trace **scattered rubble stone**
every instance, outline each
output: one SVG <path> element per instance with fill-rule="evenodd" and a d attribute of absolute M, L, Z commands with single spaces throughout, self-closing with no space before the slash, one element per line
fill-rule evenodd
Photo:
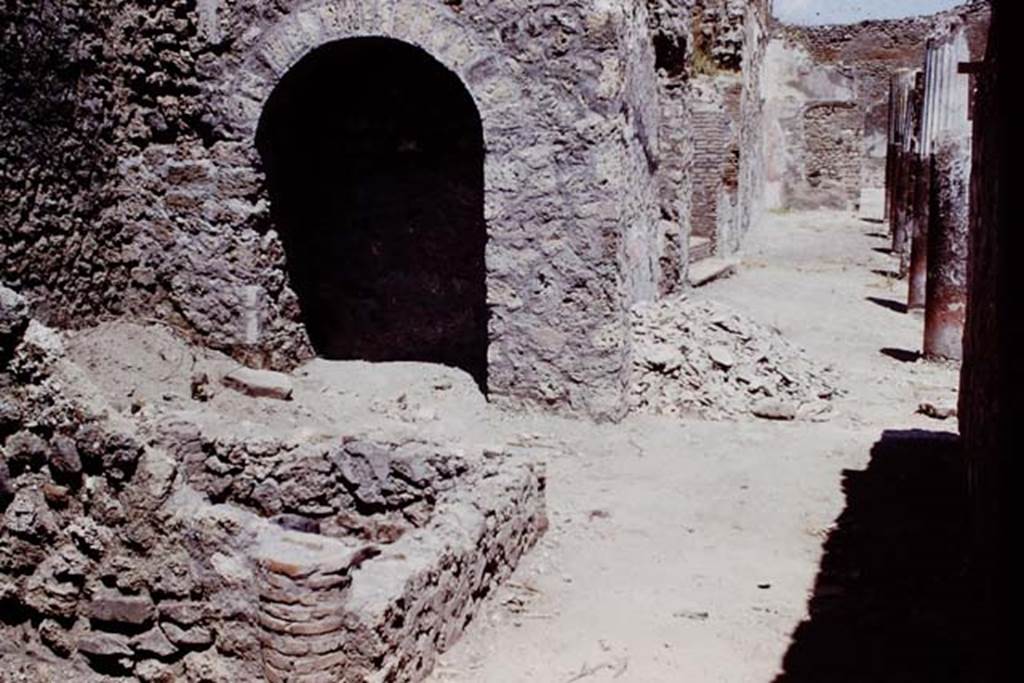
<path fill-rule="evenodd" d="M 22 415 L 20 406 L 8 397 L 0 395 L 0 439 L 16 430 L 21 423 L 22 419 Z"/>
<path fill-rule="evenodd" d="M 206 618 L 208 614 L 208 606 L 202 602 L 188 601 L 162 601 L 159 606 L 161 620 L 169 621 L 184 626 L 191 626 L 200 622 Z"/>
<path fill-rule="evenodd" d="M 73 653 L 75 645 L 70 633 L 58 623 L 51 619 L 46 619 L 41 622 L 38 630 L 41 641 L 55 654 L 61 657 L 68 657 Z"/>
<path fill-rule="evenodd" d="M 288 376 L 282 373 L 271 371 L 246 368 L 238 368 L 222 378 L 222 383 L 227 387 L 256 398 L 267 398 L 286 401 L 291 399 L 293 392 L 292 382 Z"/>
<path fill-rule="evenodd" d="M 59 477 L 73 478 L 82 473 L 82 464 L 77 447 L 73 439 L 62 435 L 57 435 L 51 441 L 51 445 L 49 461 L 50 466 L 55 475 Z"/>
<path fill-rule="evenodd" d="M 5 512 L 3 520 L 4 528 L 13 534 L 29 539 L 42 541 L 52 536 L 56 530 L 56 522 L 46 502 L 41 485 L 39 488 L 31 487 L 21 488 L 15 495 Z"/>
<path fill-rule="evenodd" d="M 136 664 L 133 673 L 137 678 L 145 683 L 175 683 L 176 680 L 180 680 L 173 667 L 153 659 L 146 659 Z M 212 678 L 200 679 L 203 680 L 212 681 Z"/>
<path fill-rule="evenodd" d="M 955 400 L 950 400 L 946 401 L 924 401 L 920 403 L 917 412 L 928 417 L 939 420 L 945 420 L 957 417 L 958 411 Z"/>
<path fill-rule="evenodd" d="M 751 413 L 757 417 L 772 420 L 791 421 L 797 418 L 798 411 L 795 405 L 787 401 L 774 398 L 764 398 L 756 402 L 751 409 Z"/>
<path fill-rule="evenodd" d="M 193 374 L 190 381 L 190 394 L 193 399 L 199 401 L 208 401 L 213 397 L 214 393 L 208 374 L 203 372 Z"/>
<path fill-rule="evenodd" d="M 5 445 L 9 467 L 18 471 L 29 469 L 38 469 L 46 461 L 49 451 L 49 447 L 43 439 L 35 434 L 26 430 L 22 430 L 8 438 Z"/>
<path fill-rule="evenodd" d="M 6 459 L 6 455 L 0 449 L 0 512 L 4 511 L 14 494 L 14 489 L 11 482 L 11 476 Z"/>
<path fill-rule="evenodd" d="M 721 419 L 746 415 L 778 420 L 825 419 L 830 412 L 830 400 L 838 394 L 835 373 L 831 368 L 817 365 L 778 332 L 710 300 L 681 296 L 633 308 L 633 320 L 636 349 L 631 394 L 633 409 L 663 414 L 691 415 L 711 419 Z"/>
<path fill-rule="evenodd" d="M 213 641 L 213 637 L 211 631 L 207 628 L 200 626 L 192 626 L 187 628 L 183 628 L 173 623 L 164 623 L 161 628 L 171 643 L 181 647 L 187 647 L 200 648 L 210 645 Z"/>
<path fill-rule="evenodd" d="M 11 352 L 24 331 L 29 321 L 28 306 L 26 300 L 21 295 L 6 287 L 0 285 L 0 361 L 4 361 Z"/>

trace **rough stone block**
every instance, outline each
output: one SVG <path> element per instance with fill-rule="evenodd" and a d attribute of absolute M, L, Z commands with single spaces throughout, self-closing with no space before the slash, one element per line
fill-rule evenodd
<path fill-rule="evenodd" d="M 267 398 L 286 401 L 291 400 L 293 392 L 293 385 L 291 380 L 287 375 L 278 372 L 245 368 L 239 368 L 224 376 L 221 381 L 226 386 L 246 395 L 256 398 Z"/>
<path fill-rule="evenodd" d="M 173 623 L 168 622 L 161 625 L 161 629 L 169 641 L 180 647 L 199 648 L 207 646 L 213 642 L 213 635 L 209 628 L 198 626 L 194 626 L 187 628 L 183 628 Z"/>
<path fill-rule="evenodd" d="M 105 593 L 94 597 L 88 608 L 88 614 L 91 619 L 97 622 L 115 624 L 140 626 L 151 622 L 155 616 L 155 608 L 152 600 L 146 595 L 128 596 L 113 593 Z"/>
<path fill-rule="evenodd" d="M 145 655 L 150 655 L 161 658 L 170 657 L 179 651 L 177 647 L 171 642 L 160 628 L 155 627 L 144 633 L 132 639 L 131 644 L 136 652 Z"/>
<path fill-rule="evenodd" d="M 77 645 L 79 652 L 92 656 L 103 657 L 130 657 L 133 653 L 129 639 L 125 636 L 117 634 L 107 633 L 91 632 L 79 638 Z"/>

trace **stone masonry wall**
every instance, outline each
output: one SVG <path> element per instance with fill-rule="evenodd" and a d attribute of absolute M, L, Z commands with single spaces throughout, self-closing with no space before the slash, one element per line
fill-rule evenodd
<path fill-rule="evenodd" d="M 730 152 L 731 132 L 730 119 L 721 100 L 697 104 L 693 114 L 694 150 L 694 186 L 692 212 L 692 231 L 696 236 L 714 239 L 718 231 L 718 212 L 723 186 L 723 170 Z"/>
<path fill-rule="evenodd" d="M 623 248 L 620 258 L 620 268 L 627 291 L 627 305 L 657 299 L 661 286 L 660 260 L 666 248 L 660 230 L 660 189 L 656 173 L 659 162 L 661 125 L 656 60 L 649 27 L 650 21 L 646 3 L 625 3 L 625 31 L 619 45 L 618 58 L 624 69 L 623 93 L 625 116 L 623 136 L 629 141 L 623 165 L 631 181 L 623 187 L 626 202 L 621 229 Z"/>
<path fill-rule="evenodd" d="M 543 468 L 524 448 L 420 441 L 409 435 L 367 438 L 336 433 L 312 443 L 307 433 L 293 436 L 257 424 L 243 430 L 210 392 L 196 394 L 187 375 L 166 377 L 154 390 L 176 400 L 144 401 L 141 384 L 133 387 L 137 411 L 119 402 L 125 387 L 146 372 L 124 363 L 131 377 L 99 378 L 93 360 L 110 369 L 126 349 L 99 347 L 87 336 L 63 335 L 29 318 L 27 302 L 11 290 L 0 286 L 0 681 L 140 681 L 153 682 L 314 681 L 423 680 L 439 654 L 456 640 L 489 590 L 510 573 L 546 527 Z M 172 366 L 181 354 L 212 359 L 165 328 L 117 323 L 124 339 L 143 334 Z M 245 414 L 257 414 L 266 398 L 243 399 Z M 309 419 L 309 407 L 298 406 L 290 419 Z"/>
<path fill-rule="evenodd" d="M 0 129 L 9 144 L 4 166 L 2 279 L 28 293 L 35 313 L 58 325 L 85 324 L 99 316 L 124 313 L 167 320 L 202 342 L 260 366 L 288 366 L 311 353 L 285 269 L 280 236 L 272 223 L 253 137 L 265 102 L 282 75 L 309 51 L 327 42 L 362 35 L 386 36 L 419 46 L 459 76 L 479 106 L 487 152 L 484 211 L 490 234 L 487 256 L 491 324 L 489 358 L 491 395 L 515 405 L 541 406 L 607 417 L 621 416 L 629 354 L 626 307 L 656 291 L 658 210 L 653 175 L 659 129 L 645 7 L 626 0 L 549 3 L 419 0 L 368 0 L 364 2 L 179 0 L 159 5 L 137 0 L 93 10 L 80 3 L 7 3 L 3 11 L 3 90 Z"/>
<path fill-rule="evenodd" d="M 861 110 L 852 102 L 825 102 L 808 105 L 804 111 L 804 126 L 806 150 L 805 163 L 805 180 L 818 196 L 822 205 L 840 209 L 852 209 L 856 204 L 860 195 L 862 163 L 860 155 L 864 121 Z"/>
<path fill-rule="evenodd" d="M 770 91 L 776 93 L 769 105 L 769 135 L 766 149 L 769 160 L 769 195 L 771 208 L 808 208 L 835 204 L 835 197 L 819 194 L 806 181 L 809 170 L 804 166 L 808 141 L 803 125 L 803 107 L 818 101 L 848 101 L 855 104 L 862 119 L 859 147 L 859 189 L 884 188 L 887 145 L 889 87 L 891 73 L 901 68 L 915 68 L 921 66 L 927 37 L 936 25 L 952 16 L 962 16 L 967 25 L 973 55 L 983 52 L 989 9 L 987 0 L 974 0 L 958 8 L 936 15 L 884 21 L 867 21 L 849 25 L 805 26 L 775 25 L 769 52 Z M 848 141 L 839 141 L 838 148 L 848 145 Z"/>
<path fill-rule="evenodd" d="M 1013 528 L 1015 458 L 1019 459 L 1019 427 L 1024 411 L 1020 393 L 1024 372 L 1020 351 L 1022 344 L 1022 284 L 1016 257 L 1022 247 L 1013 190 L 1008 188 L 1017 166 L 1015 134 L 1021 114 L 1013 55 L 1018 35 L 1014 3 L 998 0 L 994 3 L 991 34 L 975 104 L 968 275 L 969 287 L 959 408 L 960 424 L 968 466 L 975 537 L 972 572 L 976 595 L 978 623 L 972 626 L 981 650 L 976 672 L 978 680 L 1010 680 L 1013 657 L 1011 595 L 1014 578 L 1010 561 L 1017 536 Z"/>
<path fill-rule="evenodd" d="M 711 239 L 713 251 L 721 255 L 732 254 L 739 249 L 742 239 L 760 208 L 764 189 L 762 128 L 763 114 L 762 72 L 764 61 L 769 8 L 767 3 L 758 2 L 727 2 L 707 16 L 719 17 L 722 24 L 710 32 L 705 24 L 702 39 L 713 63 L 694 79 L 694 136 L 693 193 L 691 221 L 694 235 Z"/>
<path fill-rule="evenodd" d="M 658 188 L 660 203 L 660 232 L 662 247 L 660 263 L 661 279 L 659 290 L 662 295 L 671 294 L 684 284 L 689 260 L 688 239 L 691 232 L 692 170 L 695 136 L 693 128 L 691 101 L 689 97 L 693 55 L 692 24 L 694 0 L 648 0 L 648 14 L 656 61 L 659 114 Z"/>
<path fill-rule="evenodd" d="M 760 170 L 761 72 L 769 7 L 763 0 L 648 0 L 648 8 L 655 51 L 661 118 L 657 172 L 660 196 L 662 253 L 660 294 L 668 294 L 684 286 L 691 257 L 689 246 L 691 234 L 719 242 L 724 253 L 734 251 L 761 202 Z"/>
<path fill-rule="evenodd" d="M 743 82 L 741 98 L 739 105 L 739 147 L 741 151 L 739 160 L 737 200 L 735 211 L 734 231 L 723 241 L 729 254 L 739 249 L 743 238 L 758 219 L 765 206 L 766 174 L 765 146 L 764 142 L 766 123 L 766 96 L 765 85 L 766 53 L 769 40 L 771 4 L 764 0 L 754 3 L 753 10 L 747 13 L 745 18 L 741 72 Z"/>
<path fill-rule="evenodd" d="M 122 22 L 113 6 L 88 7 L 86 2 L 18 1 L 0 6 L 0 137 L 5 142 L 0 150 L 0 280 L 29 295 L 37 315 L 62 326 L 123 309 L 137 255 L 132 247 L 133 232 L 111 212 L 119 152 L 136 141 L 176 135 L 153 118 L 157 96 L 172 97 L 167 70 L 174 63 L 175 84 L 187 81 L 191 60 L 180 60 L 176 45 L 155 46 L 155 8 L 140 7 L 132 22 Z M 185 126 L 196 123 L 195 111 L 177 111 Z"/>
<path fill-rule="evenodd" d="M 723 251 L 734 251 L 760 200 L 761 188 L 756 169 L 761 156 L 758 140 L 761 117 L 760 75 L 769 7 L 763 0 L 650 0 L 648 4 L 657 61 L 661 122 L 658 171 L 664 243 L 672 247 L 662 258 L 663 282 L 660 293 L 671 293 L 686 280 L 690 234 L 721 242 Z"/>

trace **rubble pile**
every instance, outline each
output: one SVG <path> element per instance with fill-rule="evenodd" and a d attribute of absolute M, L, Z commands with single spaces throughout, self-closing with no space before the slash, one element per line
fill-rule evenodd
<path fill-rule="evenodd" d="M 831 399 L 839 393 L 833 368 L 817 365 L 776 330 L 748 318 L 718 303 L 683 296 L 639 305 L 633 309 L 634 358 L 630 398 L 632 409 L 659 414 L 692 416 L 716 420 L 751 415 L 766 419 L 791 420 L 826 420 L 832 415 Z"/>

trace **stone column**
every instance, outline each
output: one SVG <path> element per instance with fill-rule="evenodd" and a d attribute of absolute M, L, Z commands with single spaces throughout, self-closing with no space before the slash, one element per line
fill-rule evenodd
<path fill-rule="evenodd" d="M 922 312 L 925 306 L 926 296 L 928 212 L 930 204 L 930 156 L 915 155 L 909 162 L 911 170 L 908 205 L 909 219 L 907 229 L 907 243 L 904 248 L 907 254 L 906 267 L 909 288 L 907 307 L 908 311 Z M 901 258 L 901 271 L 904 269 Z"/>
<path fill-rule="evenodd" d="M 908 310 L 921 310 L 925 307 L 928 247 L 928 209 L 930 205 L 930 166 L 936 140 L 946 134 L 962 134 L 969 129 L 968 113 L 969 105 L 969 76 L 959 73 L 958 64 L 970 60 L 966 34 L 961 20 L 953 20 L 929 39 L 926 52 L 924 97 L 920 124 L 918 161 L 920 174 L 914 191 L 913 226 L 909 278 Z"/>
<path fill-rule="evenodd" d="M 912 186 L 911 162 L 916 156 L 916 132 L 920 111 L 918 86 L 921 70 L 901 69 L 892 75 L 890 97 L 890 124 L 887 169 L 886 215 L 889 221 L 892 240 L 892 252 L 901 257 L 901 271 L 906 260 L 905 253 L 909 244 L 907 232 L 907 206 L 909 201 L 908 188 Z"/>
<path fill-rule="evenodd" d="M 970 138 L 965 135 L 956 135 L 943 138 L 935 144 L 931 169 L 931 203 L 929 214 L 925 324 L 923 351 L 926 357 L 959 360 L 963 353 L 962 344 L 967 302 L 967 267 L 969 220 L 969 195 L 971 152 Z"/>

